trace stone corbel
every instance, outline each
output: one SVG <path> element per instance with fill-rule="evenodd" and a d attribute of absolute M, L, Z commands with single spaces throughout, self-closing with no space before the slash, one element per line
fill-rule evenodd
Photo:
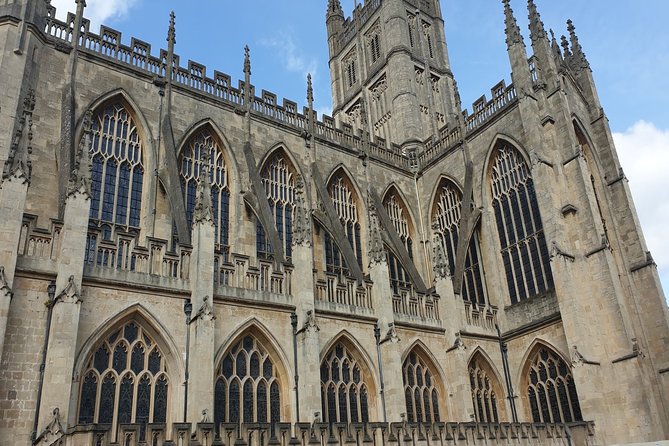
<path fill-rule="evenodd" d="M 631 341 L 632 345 L 632 352 L 619 358 L 612 361 L 612 364 L 615 364 L 635 358 L 644 358 L 645 356 L 641 349 L 637 339 L 632 337 Z"/>
<path fill-rule="evenodd" d="M 601 242 L 599 246 L 586 254 L 585 257 L 588 258 L 600 252 L 610 249 L 610 244 L 608 238 L 606 234 L 601 234 Z"/>
<path fill-rule="evenodd" d="M 400 339 L 397 333 L 396 328 L 394 323 L 389 323 L 387 332 L 384 338 L 385 339 L 383 339 L 379 341 L 379 345 L 381 345 L 387 342 L 396 343 L 400 342 Z"/>
<path fill-rule="evenodd" d="M 0 296 L 5 297 L 9 297 L 11 301 L 13 297 L 13 293 L 11 288 L 8 283 L 5 273 L 5 269 L 4 266 L 0 266 Z"/>
<path fill-rule="evenodd" d="M 551 168 L 553 168 L 553 163 L 552 163 L 545 159 L 539 156 L 536 151 L 531 151 L 530 154 L 531 161 L 532 167 L 534 167 L 540 164 L 543 164 Z"/>
<path fill-rule="evenodd" d="M 209 296 L 205 296 L 203 299 L 203 303 L 202 305 L 190 322 L 191 324 L 198 319 L 202 319 L 204 321 L 211 321 L 216 319 L 214 314 L 213 309 L 209 301 Z"/>
<path fill-rule="evenodd" d="M 308 333 L 315 333 L 321 330 L 317 323 L 315 315 L 314 310 L 308 310 L 306 313 L 306 318 L 303 327 L 301 331 Z"/>
<path fill-rule="evenodd" d="M 48 445 L 55 444 L 59 438 L 61 438 L 65 433 L 62 424 L 60 420 L 59 408 L 56 407 L 53 411 L 52 418 L 51 422 L 49 423 L 36 439 L 34 443 L 36 445 L 41 445 L 39 444 Z"/>
<path fill-rule="evenodd" d="M 585 358 L 578 350 L 577 346 L 574 344 L 571 357 L 572 363 L 575 366 L 590 365 L 594 365 L 598 366 L 602 365 L 599 362 L 591 361 Z"/>
<path fill-rule="evenodd" d="M 550 258 L 552 259 L 557 257 L 561 257 L 573 263 L 575 260 L 575 256 L 572 255 L 565 252 L 558 247 L 557 242 L 553 241 L 552 246 Z"/>
<path fill-rule="evenodd" d="M 446 350 L 446 353 L 457 350 L 461 351 L 465 351 L 467 349 L 466 345 L 465 345 L 460 332 L 456 332 L 455 335 L 455 340 L 453 346 Z"/>
<path fill-rule="evenodd" d="M 80 293 L 75 282 L 75 278 L 74 275 L 71 275 L 68 280 L 68 284 L 53 300 L 47 301 L 46 306 L 50 308 L 54 307 L 58 302 L 69 303 L 77 304 L 82 302 L 81 294 Z"/>

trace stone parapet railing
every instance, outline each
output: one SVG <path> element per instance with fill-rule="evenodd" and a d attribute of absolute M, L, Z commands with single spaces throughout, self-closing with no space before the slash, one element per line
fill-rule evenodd
<path fill-rule="evenodd" d="M 334 273 L 326 272 L 321 276 L 315 272 L 314 275 L 314 286 L 315 300 L 318 302 L 328 302 L 345 306 L 356 307 L 368 309 L 372 309 L 371 289 L 372 287 L 372 282 L 365 282 L 361 285 L 353 278 Z"/>
<path fill-rule="evenodd" d="M 25 214 L 23 220 L 17 250 L 19 256 L 34 258 L 45 260 L 56 260 L 60 251 L 60 242 L 63 223 L 55 220 L 51 221 L 50 229 L 37 228 L 37 216 L 29 214 Z"/>
<path fill-rule="evenodd" d="M 394 315 L 399 319 L 408 322 L 430 322 L 439 324 L 440 319 L 438 307 L 438 296 L 431 294 L 425 294 L 416 292 L 415 288 L 410 286 L 397 286 L 397 292 L 393 294 L 392 300 Z"/>
<path fill-rule="evenodd" d="M 70 433 L 54 435 L 50 440 L 55 440 L 50 444 L 62 444 L 70 446 L 108 446 L 117 444 L 127 446 L 188 446 L 192 445 L 207 446 L 293 446 L 358 445 L 362 444 L 379 445 L 397 444 L 401 446 L 458 445 L 501 445 L 524 446 L 534 445 L 557 446 L 587 446 L 597 444 L 593 422 L 581 422 L 565 424 L 513 423 L 493 423 L 489 424 L 452 422 L 427 424 L 395 423 L 371 423 L 336 423 L 332 424 L 320 423 L 277 423 L 272 425 L 265 423 L 242 424 L 234 423 L 200 423 L 193 425 L 189 423 L 157 424 L 124 424 L 113 430 L 108 426 L 96 425 L 76 426 Z"/>
<path fill-rule="evenodd" d="M 278 295 L 292 296 L 292 266 L 284 265 L 277 266 L 270 260 L 259 259 L 254 266 L 249 256 L 234 253 L 230 254 L 216 254 L 214 265 L 214 283 L 216 295 L 226 295 L 225 288 L 237 288 L 270 293 Z"/>
<path fill-rule="evenodd" d="M 483 329 L 487 331 L 495 331 L 497 323 L 497 315 L 498 309 L 491 305 L 474 305 L 468 301 L 464 301 L 465 320 L 468 325 Z"/>

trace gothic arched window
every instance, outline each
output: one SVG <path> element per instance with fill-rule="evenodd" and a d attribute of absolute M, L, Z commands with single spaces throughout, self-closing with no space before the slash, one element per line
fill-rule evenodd
<path fill-rule="evenodd" d="M 405 360 L 403 366 L 403 375 L 404 389 L 408 422 L 429 423 L 440 421 L 439 400 L 439 395 L 433 375 L 426 363 L 416 352 L 412 351 Z"/>
<path fill-rule="evenodd" d="M 169 381 L 164 357 L 157 344 L 139 323 L 131 321 L 119 329 L 115 330 L 94 349 L 86 363 L 80 390 L 78 418 L 79 424 L 108 424 L 113 425 L 135 423 L 142 425 L 141 437 L 147 423 L 163 423 L 167 422 Z"/>
<path fill-rule="evenodd" d="M 502 144 L 497 148 L 492 167 L 492 183 L 493 205 L 501 246 L 501 250 L 511 301 L 515 303 L 541 293 L 553 287 L 553 280 L 550 268 L 550 259 L 543 229 L 536 195 L 529 167 L 516 149 L 506 144 Z"/>
<path fill-rule="evenodd" d="M 217 250 L 225 251 L 229 244 L 229 228 L 230 194 L 228 172 L 224 155 L 217 140 L 210 130 L 202 129 L 192 136 L 184 148 L 181 157 L 181 165 L 180 174 L 187 220 L 191 228 L 196 198 L 196 188 L 203 165 L 208 160 L 211 179 L 211 189 L 215 229 L 215 242 Z"/>
<path fill-rule="evenodd" d="M 498 423 L 500 419 L 498 407 L 498 392 L 499 386 L 496 377 L 491 371 L 489 365 L 477 355 L 470 363 L 468 372 L 469 376 L 472 400 L 475 413 L 476 421 L 480 423 Z"/>
<path fill-rule="evenodd" d="M 340 173 L 331 179 L 328 187 L 328 191 L 350 244 L 354 252 L 359 266 L 362 270 L 362 265 L 361 226 L 359 218 L 357 201 L 352 184 L 343 174 Z M 325 241 L 326 267 L 329 272 L 342 273 L 346 273 L 348 270 L 345 260 L 336 244 L 329 233 L 325 231 Z"/>
<path fill-rule="evenodd" d="M 407 251 L 410 258 L 413 259 L 413 251 L 412 228 L 408 216 L 408 211 L 404 203 L 396 191 L 394 190 L 385 196 L 383 204 L 386 211 L 392 223 Z M 398 294 L 401 287 L 407 288 L 411 286 L 411 279 L 399 260 L 395 254 L 390 250 L 386 248 L 389 270 L 391 287 L 394 293 Z"/>
<path fill-rule="evenodd" d="M 457 187 L 450 182 L 443 180 L 440 184 L 433 211 L 433 218 L 436 222 L 436 229 L 449 262 L 450 274 L 454 274 L 459 236 L 459 227 L 461 216 L 462 194 Z M 478 232 L 474 231 L 470 240 L 465 260 L 462 285 L 460 292 L 464 300 L 476 305 L 486 305 L 486 291 L 481 260 Z"/>
<path fill-rule="evenodd" d="M 279 152 L 269 159 L 260 174 L 261 180 L 266 192 L 279 236 L 282 241 L 286 257 L 290 258 L 292 254 L 292 229 L 295 203 L 295 170 L 283 153 Z M 272 247 L 260 222 L 257 222 L 257 239 L 256 244 L 258 257 L 267 258 L 272 251 Z"/>
<path fill-rule="evenodd" d="M 322 412 L 324 422 L 333 423 L 337 422 L 348 423 L 369 422 L 369 397 L 365 377 L 360 365 L 351 352 L 342 342 L 338 342 L 330 351 L 322 362 L 321 367 Z"/>
<path fill-rule="evenodd" d="M 111 226 L 118 225 L 124 228 L 139 228 L 140 220 L 144 168 L 142 157 L 143 146 L 134 119 L 121 101 L 116 101 L 105 106 L 96 112 L 92 124 L 92 145 L 90 151 L 92 165 L 91 172 L 91 198 L 90 217 L 92 221 L 100 225 Z"/>
<path fill-rule="evenodd" d="M 537 423 L 567 423 L 577 421 L 582 421 L 582 416 L 576 388 L 569 365 L 558 354 L 546 347 L 540 346 L 531 359 L 527 380 L 527 396 L 533 421 Z"/>
<path fill-rule="evenodd" d="M 267 351 L 258 339 L 251 334 L 247 334 L 226 353 L 218 367 L 216 373 L 214 415 L 216 426 L 223 422 L 231 422 L 252 423 L 256 422 L 269 423 L 279 422 L 281 418 L 281 397 L 277 370 Z"/>

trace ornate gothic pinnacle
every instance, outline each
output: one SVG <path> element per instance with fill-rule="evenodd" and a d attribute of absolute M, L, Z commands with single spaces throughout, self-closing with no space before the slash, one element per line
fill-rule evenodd
<path fill-rule="evenodd" d="M 313 110 L 313 105 L 314 97 L 313 92 L 312 77 L 310 73 L 307 76 L 307 97 L 308 105 L 310 110 Z"/>
<path fill-rule="evenodd" d="M 2 176 L 3 180 L 13 176 L 21 178 L 26 182 L 30 182 L 32 173 L 32 163 L 31 159 L 32 149 L 32 135 L 33 113 L 35 105 L 35 97 L 34 90 L 30 89 L 26 94 L 22 106 L 20 116 L 16 121 L 15 126 L 15 133 L 10 148 L 9 156 L 5 163 Z"/>
<path fill-rule="evenodd" d="M 83 125 L 83 133 L 75 158 L 75 162 L 72 170 L 70 174 L 70 178 L 68 188 L 68 197 L 78 193 L 84 194 L 90 198 L 91 172 L 90 150 L 92 143 L 92 134 L 93 114 L 91 110 L 87 110 L 84 116 Z"/>
<path fill-rule="evenodd" d="M 296 179 L 295 194 L 295 214 L 294 218 L 292 243 L 296 246 L 300 245 L 311 246 L 311 219 L 305 196 L 305 184 L 302 175 L 298 174 Z"/>
<path fill-rule="evenodd" d="M 329 0 L 328 3 L 327 17 L 335 15 L 342 16 L 343 18 L 343 10 L 341 4 L 339 0 Z"/>
<path fill-rule="evenodd" d="M 574 68 L 579 69 L 589 69 L 590 67 L 589 63 L 584 53 L 577 36 L 575 30 L 572 20 L 567 21 L 568 28 L 567 28 L 570 35 L 571 46 L 572 48 Z"/>
<path fill-rule="evenodd" d="M 244 61 L 244 74 L 248 76 L 249 78 L 251 75 L 251 70 L 250 53 L 250 49 L 248 45 L 246 45 L 244 49 L 245 54 Z"/>
<path fill-rule="evenodd" d="M 547 36 L 544 25 L 542 21 L 534 0 L 528 0 L 529 22 L 529 27 L 531 34 L 531 40 L 534 42 L 543 39 L 547 38 Z"/>
<path fill-rule="evenodd" d="M 175 15 L 174 11 L 171 11 L 170 16 L 170 20 L 167 39 L 168 43 L 172 44 L 172 45 L 176 44 L 176 40 L 175 21 Z"/>
<path fill-rule="evenodd" d="M 563 50 L 563 54 L 565 62 L 569 62 L 571 61 L 571 57 L 572 55 L 569 47 L 569 43 L 566 37 L 567 36 L 562 35 L 561 38 L 561 45 Z"/>
<path fill-rule="evenodd" d="M 505 13 L 506 35 L 506 41 L 509 48 L 515 44 L 521 43 L 523 42 L 521 33 L 512 9 L 510 5 L 510 0 L 502 0 L 504 7 Z"/>
<path fill-rule="evenodd" d="M 211 162 L 209 150 L 204 149 L 201 161 L 201 168 L 196 190 L 196 200 L 193 212 L 193 224 L 208 222 L 212 224 L 214 220 L 213 215 L 213 208 L 211 196 L 210 166 Z"/>
<path fill-rule="evenodd" d="M 552 51 L 558 65 L 562 58 L 562 54 L 558 43 L 554 33 L 552 29 L 550 29 L 551 41 L 551 47 Z"/>
<path fill-rule="evenodd" d="M 368 197 L 369 217 L 369 257 L 371 265 L 378 264 L 386 261 L 386 255 L 377 212 L 374 202 L 370 193 Z"/>

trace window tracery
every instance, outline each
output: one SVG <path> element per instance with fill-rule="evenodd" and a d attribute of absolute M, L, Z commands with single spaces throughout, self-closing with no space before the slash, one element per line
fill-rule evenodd
<path fill-rule="evenodd" d="M 357 198 L 349 181 L 340 173 L 330 181 L 328 189 L 334 207 L 339 217 L 349 242 L 357 259 L 359 266 L 362 270 L 361 222 L 360 224 L 358 211 Z M 344 274 L 348 273 L 348 267 L 342 254 L 332 237 L 326 230 L 325 233 L 325 243 L 326 265 L 327 271 L 335 273 Z"/>
<path fill-rule="evenodd" d="M 369 412 L 368 390 L 365 377 L 360 365 L 348 349 L 342 342 L 338 342 L 329 352 L 321 364 L 321 372 L 322 412 L 324 422 L 333 423 L 355 423 L 360 422 L 365 423 L 369 421 Z"/>
<path fill-rule="evenodd" d="M 472 401 L 475 413 L 476 421 L 480 423 L 499 423 L 500 418 L 498 408 L 498 395 L 496 391 L 497 385 L 495 377 L 489 373 L 486 366 L 484 366 L 481 359 L 476 358 L 470 363 L 469 370 L 469 376 L 471 391 Z"/>
<path fill-rule="evenodd" d="M 405 398 L 408 422 L 429 423 L 440 421 L 439 400 L 439 395 L 435 384 L 433 375 L 426 363 L 416 352 L 412 351 L 405 360 L 403 366 L 403 377 Z"/>
<path fill-rule="evenodd" d="M 459 227 L 461 216 L 462 194 L 453 184 L 447 181 L 441 182 L 433 213 L 433 217 L 437 224 L 437 232 L 447 256 L 451 275 L 455 273 L 456 256 L 459 238 Z M 474 231 L 470 240 L 465 260 L 465 268 L 463 272 L 462 287 L 460 291 L 464 300 L 476 305 L 485 305 L 487 300 L 481 260 L 478 232 Z"/>
<path fill-rule="evenodd" d="M 408 216 L 408 212 L 397 192 L 393 190 L 385 199 L 383 204 L 393 225 L 406 249 L 410 258 L 413 259 L 413 241 L 411 235 L 411 228 Z M 398 294 L 400 288 L 409 288 L 411 285 L 411 278 L 395 254 L 391 250 L 386 249 L 389 268 L 390 280 L 391 286 L 393 293 Z"/>
<path fill-rule="evenodd" d="M 275 423 L 281 420 L 281 395 L 277 370 L 268 352 L 257 338 L 250 333 L 237 342 L 223 358 L 216 371 L 214 418 L 217 426 L 222 422 L 259 423 Z"/>
<path fill-rule="evenodd" d="M 103 107 L 96 113 L 92 123 L 92 145 L 90 150 L 91 162 L 91 198 L 90 219 L 96 224 L 118 225 L 126 229 L 140 227 L 140 218 L 144 170 L 142 156 L 143 145 L 134 119 L 121 101 L 116 101 Z"/>
<path fill-rule="evenodd" d="M 126 423 L 136 423 L 141 425 L 140 435 L 143 439 L 147 423 L 165 423 L 167 419 L 169 382 L 164 356 L 156 343 L 140 324 L 130 321 L 105 338 L 90 355 L 85 368 L 81 385 L 78 412 L 78 424 L 109 424 L 113 426 Z"/>
<path fill-rule="evenodd" d="M 538 349 L 531 362 L 527 378 L 528 382 L 527 395 L 533 421 L 537 423 L 566 423 L 583 420 L 575 384 L 570 367 L 561 357 L 551 350 L 543 346 Z"/>
<path fill-rule="evenodd" d="M 229 174 L 224 155 L 218 142 L 210 130 L 204 128 L 191 137 L 182 152 L 180 168 L 181 182 L 188 225 L 192 227 L 193 211 L 195 206 L 197 185 L 204 163 L 208 161 L 210 175 L 215 231 L 216 250 L 225 251 L 229 245 L 229 226 L 230 204 Z M 208 151 L 208 156 L 204 155 Z"/>
<path fill-rule="evenodd" d="M 292 254 L 292 232 L 295 203 L 295 170 L 282 153 L 278 153 L 270 158 L 260 175 L 274 218 L 279 237 L 282 241 L 286 257 L 290 258 Z M 269 257 L 273 251 L 262 224 L 257 222 L 257 238 L 256 245 L 258 257 L 265 258 Z"/>
<path fill-rule="evenodd" d="M 491 178 L 492 182 L 493 204 L 497 228 L 501 244 L 501 252 L 512 304 L 544 292 L 553 287 L 553 280 L 550 268 L 550 258 L 543 229 L 534 185 L 528 166 L 516 149 L 505 144 L 498 147 L 493 163 Z"/>

